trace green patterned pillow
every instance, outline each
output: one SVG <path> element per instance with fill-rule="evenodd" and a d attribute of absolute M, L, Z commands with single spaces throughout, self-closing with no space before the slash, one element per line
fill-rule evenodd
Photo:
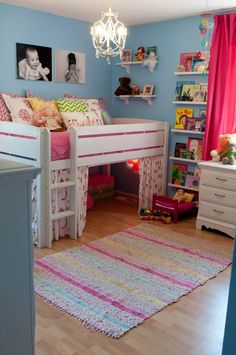
<path fill-rule="evenodd" d="M 60 112 L 88 112 L 88 105 L 85 101 L 76 99 L 71 100 L 69 99 L 56 99 L 57 105 Z"/>

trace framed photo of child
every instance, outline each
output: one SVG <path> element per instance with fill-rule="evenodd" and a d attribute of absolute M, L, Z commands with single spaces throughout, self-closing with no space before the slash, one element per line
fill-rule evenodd
<path fill-rule="evenodd" d="M 16 59 L 17 79 L 30 80 L 35 80 L 52 81 L 52 48 L 39 46 L 32 44 L 16 43 Z"/>
<path fill-rule="evenodd" d="M 71 51 L 60 49 L 56 49 L 55 54 L 55 80 L 56 82 L 84 84 L 86 83 L 86 74 L 85 76 L 86 62 L 85 53 Z"/>
<path fill-rule="evenodd" d="M 147 96 L 151 96 L 153 93 L 154 85 L 152 84 L 144 84 L 143 91 L 143 95 Z"/>
<path fill-rule="evenodd" d="M 123 49 L 122 52 L 121 58 L 121 62 L 131 62 L 132 60 L 132 49 Z"/>

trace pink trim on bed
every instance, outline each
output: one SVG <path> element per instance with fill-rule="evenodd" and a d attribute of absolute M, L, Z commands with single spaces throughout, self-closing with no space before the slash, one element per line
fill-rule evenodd
<path fill-rule="evenodd" d="M 106 155 L 113 154 L 118 154 L 127 152 L 138 151 L 152 149 L 160 148 L 164 146 L 152 146 L 150 147 L 139 148 L 135 148 L 124 150 L 116 151 L 112 151 L 97 153 L 86 154 L 82 155 L 78 155 L 78 158 L 82 158 L 96 156 Z"/>
<path fill-rule="evenodd" d="M 78 135 L 78 138 L 87 138 L 98 137 L 111 136 L 128 135 L 140 134 L 149 133 L 156 133 L 162 131 L 162 130 L 143 131 L 143 130 L 141 131 L 124 132 L 114 133 L 108 133 L 96 134 L 82 135 Z"/>
<path fill-rule="evenodd" d="M 17 134 L 2 132 L 0 132 L 0 135 L 3 135 L 15 137 L 28 139 L 32 139 L 37 140 L 37 137 L 31 136 L 29 136 Z"/>

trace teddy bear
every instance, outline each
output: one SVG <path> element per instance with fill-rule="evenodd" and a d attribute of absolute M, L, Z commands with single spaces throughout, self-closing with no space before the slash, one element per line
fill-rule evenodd
<path fill-rule="evenodd" d="M 120 79 L 119 77 L 120 86 L 116 89 L 115 94 L 116 96 L 125 95 L 131 95 L 132 93 L 132 89 L 130 85 L 131 79 L 127 77 L 121 77 Z"/>
<path fill-rule="evenodd" d="M 217 162 L 221 161 L 226 154 L 227 154 L 229 146 L 229 144 L 232 140 L 233 139 L 233 135 L 231 134 L 221 134 L 220 137 L 220 143 L 218 147 L 213 150 L 211 150 L 210 154 L 212 158 L 212 160 Z M 235 135 L 236 137 L 236 134 Z"/>
<path fill-rule="evenodd" d="M 41 110 L 33 113 L 31 120 L 32 125 L 36 126 L 37 127 L 47 127 L 50 131 L 59 132 L 64 130 L 64 126 L 63 121 L 59 113 L 49 107 L 45 107 Z"/>
<path fill-rule="evenodd" d="M 222 159 L 222 163 L 225 164 L 235 165 L 236 163 L 236 140 L 235 138 L 235 142 L 230 142 L 229 145 L 229 151 L 228 151 L 226 156 Z"/>
<path fill-rule="evenodd" d="M 138 47 L 137 52 L 135 55 L 136 56 L 136 60 L 139 61 L 143 61 L 145 58 L 145 48 L 141 46 L 142 47 Z"/>

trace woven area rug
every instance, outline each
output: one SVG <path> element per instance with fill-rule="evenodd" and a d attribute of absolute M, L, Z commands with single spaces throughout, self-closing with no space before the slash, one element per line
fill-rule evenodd
<path fill-rule="evenodd" d="M 141 323 L 147 318 L 185 295 L 198 286 L 203 284 L 209 279 L 214 277 L 230 264 L 232 249 L 211 243 L 171 231 L 166 228 L 144 223 L 137 226 L 99 240 L 41 258 L 35 261 L 35 292 L 40 296 L 61 310 L 81 320 L 85 326 L 113 337 L 118 338 L 131 329 Z"/>

